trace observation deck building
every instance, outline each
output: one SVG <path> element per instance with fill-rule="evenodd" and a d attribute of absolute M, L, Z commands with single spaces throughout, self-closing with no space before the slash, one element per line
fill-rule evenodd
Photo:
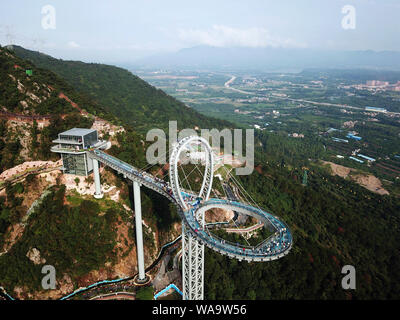
<path fill-rule="evenodd" d="M 51 141 L 56 144 L 51 149 L 52 152 L 61 154 L 63 165 L 62 169 L 64 174 L 73 174 L 82 176 L 86 176 L 92 172 L 93 168 L 93 162 L 88 159 L 86 152 L 88 148 L 97 147 L 103 143 L 98 140 L 98 134 L 96 129 L 74 128 L 58 134 L 58 139 Z"/>

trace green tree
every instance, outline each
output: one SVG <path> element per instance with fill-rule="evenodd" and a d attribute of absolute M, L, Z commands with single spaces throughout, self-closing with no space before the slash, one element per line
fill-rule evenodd
<path fill-rule="evenodd" d="M 136 299 L 139 300 L 153 300 L 154 296 L 154 290 L 152 286 L 146 286 L 148 287 L 143 287 L 139 288 L 136 294 Z"/>

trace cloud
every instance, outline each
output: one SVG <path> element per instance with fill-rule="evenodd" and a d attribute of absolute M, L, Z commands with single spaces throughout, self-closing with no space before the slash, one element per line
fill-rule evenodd
<path fill-rule="evenodd" d="M 74 41 L 70 41 L 67 43 L 68 47 L 73 48 L 78 48 L 81 46 Z"/>
<path fill-rule="evenodd" d="M 283 38 L 271 35 L 267 29 L 255 27 L 244 29 L 240 29 L 222 25 L 215 25 L 211 28 L 206 30 L 196 29 L 178 29 L 178 38 L 187 44 L 194 45 L 206 45 L 218 47 L 251 47 L 255 48 L 260 47 L 306 47 L 307 45 L 289 38 Z"/>

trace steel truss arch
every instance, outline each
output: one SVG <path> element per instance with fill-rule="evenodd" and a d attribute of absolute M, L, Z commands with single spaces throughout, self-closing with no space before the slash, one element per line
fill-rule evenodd
<path fill-rule="evenodd" d="M 182 191 L 179 182 L 179 175 L 178 170 L 179 158 L 180 154 L 184 151 L 187 146 L 193 143 L 198 143 L 205 148 L 205 170 L 202 185 L 198 197 L 199 197 L 206 201 L 208 200 L 211 192 L 212 187 L 213 177 L 214 159 L 212 150 L 207 140 L 201 137 L 197 136 L 189 136 L 179 141 L 173 150 L 170 157 L 170 181 L 173 192 L 175 198 L 183 209 L 187 211 L 188 206 L 184 200 L 182 195 Z"/>

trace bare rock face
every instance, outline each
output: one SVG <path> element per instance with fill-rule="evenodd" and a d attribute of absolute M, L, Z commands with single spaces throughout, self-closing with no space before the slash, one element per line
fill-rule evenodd
<path fill-rule="evenodd" d="M 351 177 L 349 178 L 365 188 L 375 193 L 382 195 L 389 195 L 389 192 L 383 188 L 382 183 L 378 178 L 372 175 L 368 174 L 358 173 L 358 171 L 354 169 L 335 164 L 335 163 L 323 161 L 324 164 L 329 164 L 332 171 L 332 175 L 337 175 L 343 178 Z"/>
<path fill-rule="evenodd" d="M 70 276 L 66 274 L 65 273 L 61 281 L 60 290 L 63 295 L 73 292 L 74 288 L 74 286 L 72 280 Z"/>
<path fill-rule="evenodd" d="M 39 265 L 37 264 L 42 264 L 46 263 L 46 259 L 42 258 L 41 259 L 40 252 L 37 248 L 31 248 L 27 253 L 26 255 L 34 264 Z"/>
<path fill-rule="evenodd" d="M 234 214 L 232 210 L 227 210 L 219 208 L 215 208 L 211 209 L 206 212 L 205 219 L 207 223 L 220 222 L 230 221 L 234 216 Z"/>
<path fill-rule="evenodd" d="M 379 179 L 372 175 L 367 175 L 365 176 L 361 175 L 357 175 L 352 178 L 352 179 L 362 186 L 371 191 L 381 195 L 389 195 L 389 192 L 382 187 L 382 183 Z"/>
<path fill-rule="evenodd" d="M 350 128 L 348 129 L 354 128 L 355 124 L 359 123 L 357 122 L 359 121 L 346 121 L 348 122 L 344 122 L 343 127 L 346 128 Z"/>

